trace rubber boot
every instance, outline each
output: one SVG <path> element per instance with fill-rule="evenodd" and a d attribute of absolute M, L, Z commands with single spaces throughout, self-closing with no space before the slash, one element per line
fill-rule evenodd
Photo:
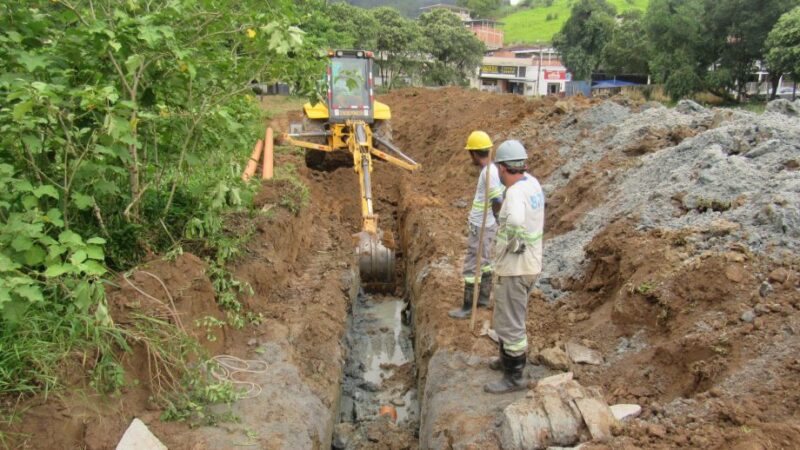
<path fill-rule="evenodd" d="M 474 292 L 474 284 L 465 283 L 464 296 L 463 303 L 461 308 L 454 309 L 448 312 L 448 316 L 455 319 L 468 319 L 471 315 L 473 294 Z"/>
<path fill-rule="evenodd" d="M 524 379 L 523 374 L 527 358 L 525 354 L 514 356 L 507 355 L 504 351 L 501 351 L 501 358 L 503 366 L 503 376 L 501 380 L 484 385 L 484 391 L 493 394 L 500 394 L 523 390 L 527 389 L 527 384 Z"/>
<path fill-rule="evenodd" d="M 488 272 L 482 274 L 481 279 L 479 296 L 478 303 L 478 307 L 488 308 L 490 304 L 490 296 L 492 288 L 492 273 Z"/>
<path fill-rule="evenodd" d="M 496 357 L 491 359 L 489 363 L 489 367 L 491 370 L 502 371 L 503 367 L 502 357 Z M 503 353 L 503 344 L 501 339 L 498 343 L 499 347 L 499 351 L 502 356 Z"/>

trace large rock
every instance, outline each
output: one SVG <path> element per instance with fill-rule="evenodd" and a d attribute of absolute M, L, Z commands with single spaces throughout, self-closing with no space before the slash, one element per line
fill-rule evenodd
<path fill-rule="evenodd" d="M 129 426 L 116 447 L 116 450 L 167 450 L 167 448 L 157 437 L 153 435 L 145 424 L 136 417 Z"/>
<path fill-rule="evenodd" d="M 617 422 L 612 412 L 597 389 L 583 387 L 574 380 L 570 380 L 555 386 L 549 384 L 538 386 L 525 397 L 511 404 L 503 410 L 503 419 L 499 432 L 501 447 L 507 450 L 520 450 L 543 449 L 553 446 L 570 446 L 590 440 L 603 441 L 611 437 L 611 431 Z"/>
<path fill-rule="evenodd" d="M 542 364 L 554 370 L 568 371 L 570 367 L 569 360 L 566 353 L 558 347 L 554 347 L 543 350 L 540 354 L 539 358 Z"/>
<path fill-rule="evenodd" d="M 610 409 L 615 418 L 620 421 L 623 421 L 627 419 L 638 417 L 641 413 L 642 409 L 640 405 L 632 404 L 617 404 L 610 406 Z"/>
<path fill-rule="evenodd" d="M 800 113 L 800 109 L 797 102 L 793 103 L 788 100 L 784 99 L 776 99 L 768 103 L 766 110 L 769 112 L 784 114 L 790 116 L 796 116 Z"/>
<path fill-rule="evenodd" d="M 603 363 L 603 358 L 600 353 L 585 346 L 572 342 L 570 342 L 565 345 L 566 352 L 571 360 L 576 363 L 579 363 L 595 365 L 599 365 Z"/>

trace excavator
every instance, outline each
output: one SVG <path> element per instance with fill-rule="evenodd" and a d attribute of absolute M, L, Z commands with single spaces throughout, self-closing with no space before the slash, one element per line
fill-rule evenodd
<path fill-rule="evenodd" d="M 282 135 L 285 143 L 306 149 L 306 163 L 309 168 L 319 169 L 325 166 L 325 160 L 343 156 L 352 161 L 354 170 L 359 180 L 362 220 L 361 231 L 353 235 L 358 268 L 361 281 L 367 285 L 390 285 L 394 283 L 395 269 L 395 242 L 390 231 L 385 233 L 378 227 L 378 216 L 373 210 L 372 177 L 373 162 L 375 157 L 394 166 L 413 172 L 421 166 L 391 143 L 390 107 L 374 99 L 373 64 L 373 52 L 361 50 L 332 50 L 327 53 L 329 61 L 326 72 L 327 98 L 325 102 L 306 103 L 303 108 L 303 124 L 291 124 L 289 133 Z"/>

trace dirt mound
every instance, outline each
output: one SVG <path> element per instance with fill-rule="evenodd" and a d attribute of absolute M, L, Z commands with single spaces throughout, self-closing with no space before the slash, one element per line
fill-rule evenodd
<path fill-rule="evenodd" d="M 419 375 L 424 382 L 429 369 L 424 363 L 445 349 L 486 357 L 496 352 L 489 340 L 471 338 L 467 324 L 450 320 L 445 313 L 461 301 L 460 275 L 465 239 L 463 229 L 477 174 L 470 166 L 460 144 L 472 129 L 485 129 L 496 139 L 520 138 L 531 152 L 530 162 L 547 195 L 545 267 L 528 319 L 529 338 L 535 351 L 575 340 L 602 353 L 606 361 L 600 365 L 571 365 L 582 384 L 603 386 L 608 402 L 640 403 L 645 412 L 617 436 L 613 445 L 720 447 L 753 444 L 776 449 L 800 440 L 796 424 L 797 358 L 798 282 L 798 259 L 790 254 L 800 243 L 797 223 L 797 174 L 793 169 L 800 138 L 799 119 L 773 112 L 760 116 L 740 111 L 709 109 L 686 101 L 671 109 L 657 104 L 636 105 L 618 98 L 600 103 L 583 99 L 533 100 L 446 89 L 401 91 L 383 99 L 394 108 L 396 142 L 426 165 L 405 184 L 401 193 L 402 227 L 413 295 Z M 487 442 L 484 434 L 463 431 L 468 420 L 442 410 L 430 419 L 423 410 L 423 424 L 433 436 L 447 435 L 451 443 Z M 478 323 L 490 319 L 490 312 L 479 310 Z"/>

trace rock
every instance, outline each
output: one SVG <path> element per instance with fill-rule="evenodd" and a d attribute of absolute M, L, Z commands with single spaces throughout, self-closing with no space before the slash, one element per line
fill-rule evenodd
<path fill-rule="evenodd" d="M 765 320 L 761 317 L 758 317 L 754 320 L 753 325 L 755 330 L 759 330 L 763 329 L 765 324 Z"/>
<path fill-rule="evenodd" d="M 535 385 L 537 387 L 546 386 L 550 386 L 555 387 L 573 379 L 573 372 L 568 372 L 556 375 L 555 375 L 538 380 Z"/>
<path fill-rule="evenodd" d="M 790 116 L 796 116 L 800 115 L 800 108 L 796 105 L 797 102 L 793 103 L 788 100 L 784 99 L 775 99 L 777 100 L 770 101 L 767 105 L 766 111 L 769 112 L 782 114 Z"/>
<path fill-rule="evenodd" d="M 768 314 L 771 312 L 770 308 L 766 305 L 762 303 L 758 303 L 754 308 L 755 313 L 759 316 L 763 315 Z"/>
<path fill-rule="evenodd" d="M 610 406 L 610 409 L 615 418 L 620 421 L 623 421 L 627 419 L 638 417 L 641 413 L 642 409 L 641 406 L 634 404 L 617 404 Z"/>
<path fill-rule="evenodd" d="M 770 272 L 768 276 L 768 280 L 772 283 L 776 283 L 781 284 L 785 283 L 789 277 L 789 272 L 784 268 L 779 268 Z"/>
<path fill-rule="evenodd" d="M 333 436 L 331 444 L 331 447 L 336 450 L 343 450 L 347 448 L 352 439 L 353 435 L 355 432 L 355 426 L 351 423 L 343 422 L 335 425 L 333 432 Z"/>
<path fill-rule="evenodd" d="M 728 280 L 738 283 L 742 281 L 744 278 L 745 273 L 743 267 L 739 264 L 732 264 L 725 268 L 725 275 Z"/>
<path fill-rule="evenodd" d="M 402 407 L 406 405 L 406 402 L 401 398 L 396 398 L 391 401 L 391 403 L 394 405 L 398 407 Z"/>
<path fill-rule="evenodd" d="M 603 359 L 600 353 L 582 345 L 573 342 L 569 342 L 565 346 L 567 354 L 572 361 L 576 363 L 581 363 L 593 365 L 599 365 L 603 363 Z"/>
<path fill-rule="evenodd" d="M 137 418 L 133 420 L 117 445 L 115 450 L 167 450 L 167 447 L 154 436 L 143 422 Z"/>
<path fill-rule="evenodd" d="M 592 398 L 575 398 L 575 402 L 594 441 L 605 441 L 612 437 L 612 428 L 616 423 L 616 419 L 609 407 L 602 399 Z"/>
<path fill-rule="evenodd" d="M 556 386 L 546 384 L 538 386 L 525 397 L 518 400 L 503 409 L 502 420 L 498 431 L 502 448 L 507 450 L 528 449 L 541 449 L 553 446 L 571 446 L 590 437 L 594 440 L 604 440 L 611 437 L 611 430 L 616 427 L 617 422 L 599 390 L 594 388 L 584 388 L 572 379 Z"/>
<path fill-rule="evenodd" d="M 712 221 L 709 228 L 712 233 L 716 235 L 725 235 L 730 233 L 736 231 L 741 228 L 741 225 L 724 219 L 718 219 L 713 221 Z M 740 262 L 744 260 L 744 256 L 740 253 L 734 252 L 730 252 L 726 254 L 726 257 L 733 257 Z M 734 261 L 733 259 L 729 259 L 729 261 Z"/>
<path fill-rule="evenodd" d="M 650 424 L 647 428 L 647 432 L 652 436 L 662 439 L 666 437 L 667 432 L 666 428 L 662 425 L 658 424 Z"/>
<path fill-rule="evenodd" d="M 756 317 L 756 316 L 755 312 L 751 309 L 746 311 L 741 314 L 740 320 L 746 323 L 752 323 Z"/>
<path fill-rule="evenodd" d="M 675 108 L 675 110 L 685 114 L 701 113 L 706 111 L 706 108 L 695 102 L 691 100 L 680 100 Z"/>
<path fill-rule="evenodd" d="M 259 343 L 258 342 L 256 338 L 252 338 L 248 340 L 247 345 L 253 347 L 251 346 L 255 346 Z"/>
<path fill-rule="evenodd" d="M 770 283 L 766 281 L 763 281 L 759 289 L 759 295 L 762 297 L 767 297 L 774 290 Z"/>
<path fill-rule="evenodd" d="M 539 358 L 544 365 L 554 370 L 569 371 L 569 360 L 566 353 L 562 350 L 556 347 L 553 347 L 543 350 L 540 354 Z"/>
<path fill-rule="evenodd" d="M 463 199 L 459 199 L 454 202 L 454 206 L 462 209 L 467 208 L 468 204 L 467 200 Z"/>

